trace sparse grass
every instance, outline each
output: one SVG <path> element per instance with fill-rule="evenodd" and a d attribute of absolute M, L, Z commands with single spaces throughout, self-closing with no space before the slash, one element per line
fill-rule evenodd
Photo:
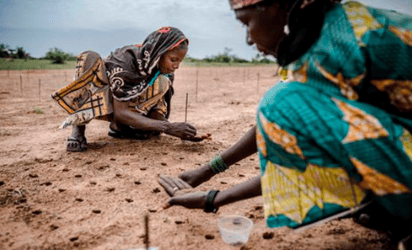
<path fill-rule="evenodd" d="M 34 108 L 34 113 L 39 114 L 43 114 L 44 112 L 41 108 L 37 107 Z"/>
<path fill-rule="evenodd" d="M 27 59 L 29 60 L 21 59 L 14 59 L 9 61 L 8 59 L 4 58 L 0 58 L 0 70 L 18 70 L 39 69 L 73 69 L 75 66 L 76 62 L 74 61 L 67 61 L 63 64 L 54 64 L 52 60 L 34 59 Z"/>
<path fill-rule="evenodd" d="M 8 131 L 0 131 L 0 136 L 9 136 L 12 134 Z"/>

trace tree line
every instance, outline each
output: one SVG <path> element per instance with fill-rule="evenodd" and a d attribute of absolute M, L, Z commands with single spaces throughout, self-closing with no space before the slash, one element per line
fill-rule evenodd
<path fill-rule="evenodd" d="M 31 58 L 30 54 L 25 51 L 23 47 L 16 47 L 16 49 L 12 49 L 10 46 L 3 43 L 1 43 L 0 46 L 0 58 L 7 58 L 11 60 L 16 59 L 37 59 L 32 57 Z M 38 58 L 41 59 L 53 60 L 53 63 L 62 64 L 66 61 L 72 61 L 76 60 L 76 56 L 70 53 L 67 53 L 62 50 L 58 48 L 51 48 L 46 54 L 44 57 Z"/>
<path fill-rule="evenodd" d="M 207 57 L 203 59 L 199 59 L 193 58 L 188 55 L 185 60 L 194 63 L 198 62 L 215 63 L 240 63 L 267 64 L 275 62 L 265 57 L 258 54 L 250 61 L 239 57 L 234 54 L 231 54 L 232 49 L 225 47 L 224 52 L 213 56 Z M 11 49 L 10 46 L 0 43 L 0 58 L 19 59 L 37 59 L 30 56 L 22 47 L 18 47 L 15 49 Z M 75 61 L 77 57 L 71 53 L 67 53 L 60 49 L 55 47 L 49 50 L 44 57 L 38 59 L 46 59 L 51 60 L 57 64 L 62 64 L 66 61 Z"/>

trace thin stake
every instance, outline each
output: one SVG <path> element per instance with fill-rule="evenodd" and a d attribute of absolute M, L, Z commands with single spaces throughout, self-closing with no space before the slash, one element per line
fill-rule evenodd
<path fill-rule="evenodd" d="M 186 93 L 186 100 L 185 115 L 185 124 L 187 121 L 187 114 L 188 100 L 188 93 Z"/>
<path fill-rule="evenodd" d="M 197 66 L 196 77 L 196 96 L 195 94 L 196 102 L 197 102 L 198 88 L 198 68 Z"/>
<path fill-rule="evenodd" d="M 39 102 L 41 102 L 41 79 L 39 79 Z"/>
<path fill-rule="evenodd" d="M 65 82 L 67 82 L 67 72 L 65 70 Z"/>
<path fill-rule="evenodd" d="M 9 78 L 9 76 L 10 68 L 9 70 L 8 68 L 8 74 L 7 74 Z"/>
<path fill-rule="evenodd" d="M 145 225 L 145 246 L 146 250 L 149 250 L 149 218 L 148 214 L 146 214 L 144 219 Z"/>
<path fill-rule="evenodd" d="M 22 77 L 20 74 L 20 84 L 21 90 L 21 94 L 23 94 L 23 88 Z"/>

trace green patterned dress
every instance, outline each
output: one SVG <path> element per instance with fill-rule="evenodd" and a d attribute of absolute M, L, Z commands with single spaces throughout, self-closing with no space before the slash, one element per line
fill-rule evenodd
<path fill-rule="evenodd" d="M 371 8 L 355 2 L 349 2 L 344 4 L 337 4 L 326 14 L 320 37 L 304 55 L 288 66 L 293 79 L 275 85 L 262 99 L 257 112 L 257 145 L 260 158 L 265 217 L 269 227 L 288 226 L 294 228 L 315 222 L 374 199 L 392 215 L 405 220 L 412 220 L 412 17 L 394 12 Z"/>

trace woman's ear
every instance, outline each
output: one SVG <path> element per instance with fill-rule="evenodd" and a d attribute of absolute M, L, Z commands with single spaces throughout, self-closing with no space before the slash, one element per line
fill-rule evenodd
<path fill-rule="evenodd" d="M 301 6 L 299 7 L 302 9 L 303 9 L 309 5 L 316 1 L 317 0 L 304 0 Z"/>

